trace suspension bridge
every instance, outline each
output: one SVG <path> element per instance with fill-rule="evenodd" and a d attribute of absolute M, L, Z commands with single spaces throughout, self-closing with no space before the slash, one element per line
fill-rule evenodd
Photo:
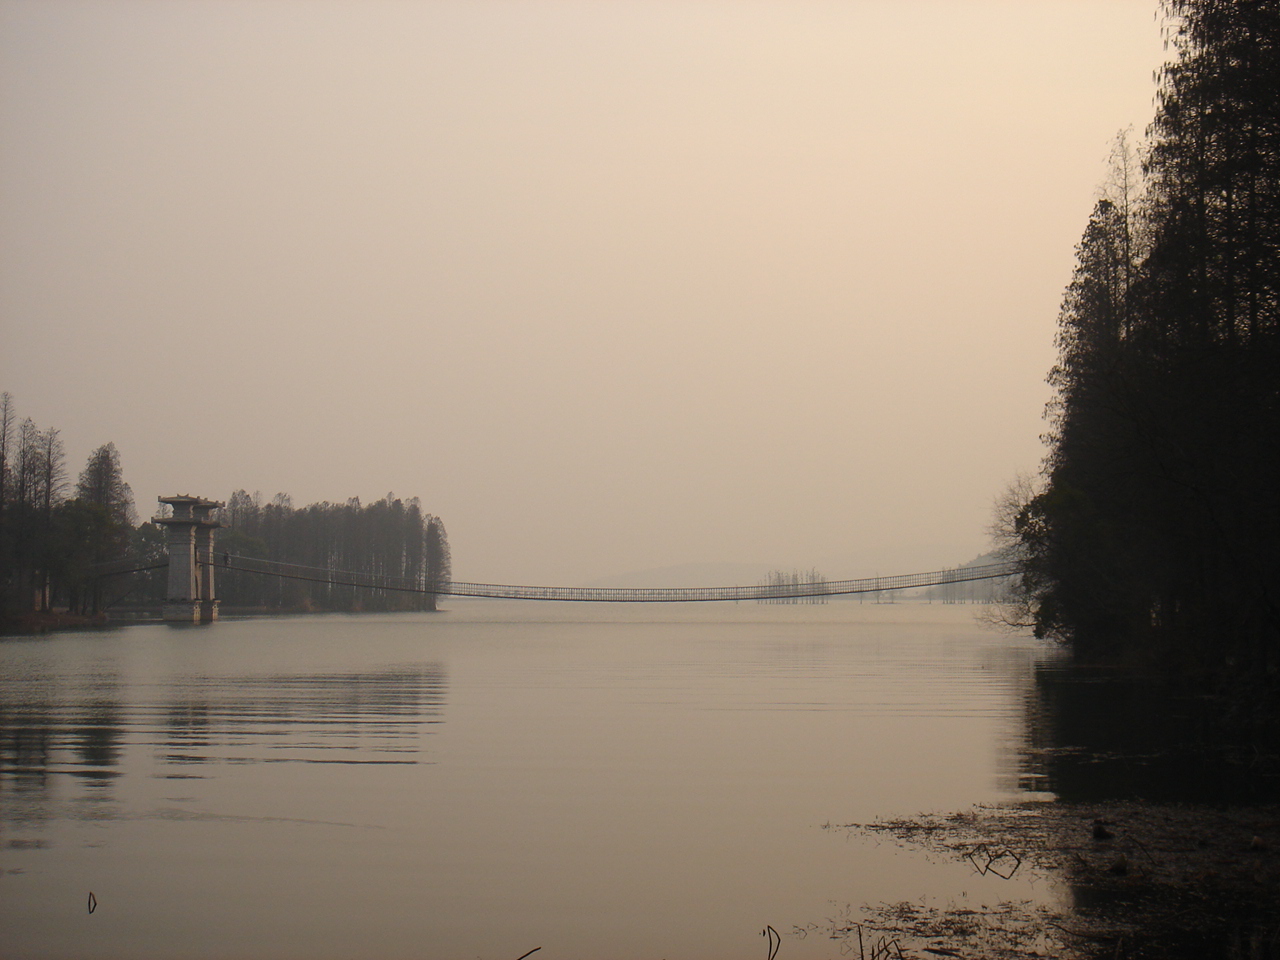
<path fill-rule="evenodd" d="M 402 577 L 347 571 L 330 567 L 316 567 L 223 553 L 211 559 L 217 570 L 240 572 L 327 585 L 465 598 L 513 599 L 545 601 L 650 603 L 756 601 L 815 598 L 883 592 L 1003 578 L 1016 575 L 1021 567 L 1014 561 L 917 573 L 846 580 L 743 586 L 674 587 L 654 588 L 545 586 L 481 583 L 450 580 L 436 583 Z M 99 578 L 168 568 L 168 560 L 142 562 L 131 559 L 103 565 L 95 571 Z M 205 572 L 197 562 L 197 574 L 203 577 Z"/>
<path fill-rule="evenodd" d="M 327 585 L 452 597 L 580 602 L 651 603 L 754 601 L 795 601 L 845 595 L 866 594 L 1002 578 L 1016 575 L 1020 568 L 1016 561 L 901 575 L 850 580 L 779 583 L 744 586 L 646 588 L 541 586 L 444 581 L 341 570 L 333 566 L 317 567 L 216 552 L 215 532 L 221 525 L 212 514 L 222 503 L 185 495 L 159 499 L 172 507 L 172 515 L 155 519 L 167 529 L 167 558 L 143 562 L 128 559 L 101 565 L 94 572 L 99 579 L 167 567 L 168 590 L 162 617 L 173 622 L 210 622 L 217 619 L 218 604 L 214 573 L 219 569 Z"/>
<path fill-rule="evenodd" d="M 457 597 L 549 601 L 647 603 L 753 601 L 814 598 L 889 591 L 1007 577 L 1019 572 L 1016 563 L 1004 563 L 912 574 L 851 580 L 773 585 L 647 588 L 510 585 L 453 581 L 431 584 L 395 577 L 364 574 L 225 555 L 226 567 L 259 574 L 326 584 Z"/>

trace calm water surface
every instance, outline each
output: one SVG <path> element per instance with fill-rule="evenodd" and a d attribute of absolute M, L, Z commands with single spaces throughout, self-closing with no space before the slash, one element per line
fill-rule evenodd
<path fill-rule="evenodd" d="M 724 960 L 766 956 L 765 924 L 784 935 L 778 960 L 842 956 L 823 928 L 868 902 L 1054 900 L 1046 884 L 978 877 L 965 865 L 940 862 L 830 826 L 927 811 L 956 810 L 1017 795 L 1034 667 L 1053 654 L 1037 643 L 991 632 L 974 621 L 974 607 L 904 604 L 604 606 L 459 601 L 437 615 L 332 616 L 226 621 L 207 628 L 136 626 L 106 632 L 0 639 L 0 957 L 473 958 L 513 960 L 537 946 L 536 960 Z"/>

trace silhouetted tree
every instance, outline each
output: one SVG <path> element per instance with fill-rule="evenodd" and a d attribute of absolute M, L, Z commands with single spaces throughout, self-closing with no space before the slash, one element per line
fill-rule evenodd
<path fill-rule="evenodd" d="M 51 609 L 53 584 L 51 571 L 57 559 L 54 531 L 54 508 L 62 502 L 66 480 L 65 457 L 64 448 L 57 429 L 49 428 L 40 435 L 39 470 L 39 529 L 38 536 L 41 546 L 39 553 L 39 590 L 41 610 L 48 613 Z"/>
<path fill-rule="evenodd" d="M 119 454 L 114 444 L 109 442 L 96 449 L 91 455 L 79 478 L 76 489 L 77 498 L 91 504 L 103 507 L 114 522 L 122 526 L 132 527 L 135 519 L 132 489 L 124 480 Z"/>
<path fill-rule="evenodd" d="M 14 595 L 18 609 L 26 611 L 34 609 L 38 559 L 42 553 L 40 539 L 41 526 L 40 517 L 43 435 L 30 417 L 23 419 L 18 425 L 15 450 L 11 467 L 13 496 L 7 521 L 10 530 L 12 575 L 15 591 Z"/>
<path fill-rule="evenodd" d="M 86 527 L 90 537 L 90 552 L 95 564 L 127 555 L 133 531 L 135 515 L 131 488 L 124 480 L 119 454 L 114 444 L 109 442 L 96 449 L 90 456 L 79 478 L 76 489 L 76 499 L 91 509 L 96 509 L 101 515 L 100 520 Z M 101 611 L 103 598 L 100 585 L 95 583 L 89 594 L 89 607 L 92 612 Z"/>
<path fill-rule="evenodd" d="M 0 525 L 3 521 L 5 507 L 8 502 L 11 482 L 9 467 L 9 460 L 16 419 L 16 415 L 11 394 L 6 391 L 0 394 Z"/>
<path fill-rule="evenodd" d="M 1035 616 L 1037 632 L 1063 638 L 1085 653 L 1141 652 L 1196 672 L 1236 678 L 1280 677 L 1280 565 L 1275 547 L 1280 531 L 1280 270 L 1280 135 L 1275 78 L 1280 75 L 1280 0 L 1167 0 L 1175 59 L 1160 74 L 1157 114 L 1148 132 L 1143 191 L 1134 202 L 1127 173 L 1124 192 L 1098 202 L 1077 251 L 1077 269 L 1064 297 L 1053 386 L 1045 483 L 1018 511 L 1015 525 L 1024 562 L 1023 594 Z"/>
<path fill-rule="evenodd" d="M 14 606 L 16 586 L 14 579 L 14 561 L 10 509 L 12 479 L 9 464 L 16 421 L 16 415 L 11 394 L 6 391 L 0 394 L 0 616 Z"/>
<path fill-rule="evenodd" d="M 99 449 L 91 458 L 76 488 L 76 499 L 66 500 L 67 473 L 64 446 L 57 428 L 41 430 L 30 417 L 18 421 L 11 395 L 0 393 L 0 618 L 37 610 L 49 612 L 62 604 L 75 611 L 95 607 L 93 592 L 88 589 L 94 563 L 128 554 L 133 533 L 132 498 L 120 472 L 119 455 L 110 443 Z"/>
<path fill-rule="evenodd" d="M 451 553 L 444 525 L 438 517 L 428 516 L 426 521 L 424 555 L 424 584 L 427 591 L 426 609 L 433 610 L 437 609 L 438 592 L 451 581 Z"/>

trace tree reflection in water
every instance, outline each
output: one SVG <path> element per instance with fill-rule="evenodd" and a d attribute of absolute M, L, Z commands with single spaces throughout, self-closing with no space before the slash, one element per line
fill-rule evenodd
<path fill-rule="evenodd" d="M 1280 770 L 1269 752 L 1252 741 L 1245 732 L 1231 729 L 1222 703 L 1154 680 L 1118 670 L 1056 664 L 1039 666 L 1025 705 L 1026 731 L 1018 778 L 1025 788 L 1050 792 L 1064 802 L 1093 802 L 1133 800 L 1168 803 L 1253 803 L 1280 800 Z"/>
<path fill-rule="evenodd" d="M 130 750 L 149 749 L 161 769 L 219 762 L 250 763 L 271 762 L 417 764 L 425 725 L 441 723 L 447 680 L 439 663 L 374 671 L 280 676 L 188 677 L 151 688 L 126 690 L 117 675 L 64 682 L 53 676 L 8 678 L 0 687 L 0 789 L 9 795 L 0 812 L 10 822 L 42 821 L 50 816 L 49 805 L 61 802 L 102 804 L 114 800 L 113 790 Z M 157 775 L 177 779 L 198 775 L 170 768 Z M 68 779 L 79 787 L 69 791 L 58 784 Z"/>

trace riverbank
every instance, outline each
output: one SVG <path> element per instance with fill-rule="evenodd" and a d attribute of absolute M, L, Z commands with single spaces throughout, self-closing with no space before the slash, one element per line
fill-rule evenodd
<path fill-rule="evenodd" d="M 1038 957 L 1089 958 L 1280 958 L 1280 805 L 1217 807 L 1132 802 L 1087 804 L 1028 802 L 1014 805 L 979 808 L 963 813 L 844 825 L 847 829 L 970 864 L 977 873 L 1009 879 L 1030 876 L 1063 886 L 1065 897 L 1062 909 L 1036 908 L 1024 902 L 932 909 L 913 902 L 864 907 L 862 920 L 850 922 L 842 933 L 856 955 L 880 949 L 908 955 L 974 957 L 1004 960 Z"/>
<path fill-rule="evenodd" d="M 82 615 L 65 612 L 43 612 L 34 611 L 0 619 L 0 635 L 37 634 L 60 630 L 98 628 L 107 625 L 108 621 L 106 614 Z"/>
<path fill-rule="evenodd" d="M 158 606 L 114 607 L 109 614 L 105 612 L 90 616 L 59 612 L 43 613 L 35 612 L 0 619 L 0 635 L 10 636 L 35 635 L 66 630 L 96 629 L 162 622 L 162 607 Z M 220 607 L 219 619 L 239 619 L 265 617 L 289 617 L 316 614 L 378 614 L 386 611 L 323 610 L 314 607 L 278 608 L 258 607 Z"/>

